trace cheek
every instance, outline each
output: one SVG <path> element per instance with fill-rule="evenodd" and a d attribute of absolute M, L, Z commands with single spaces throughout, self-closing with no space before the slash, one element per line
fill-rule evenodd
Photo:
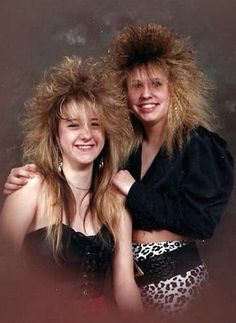
<path fill-rule="evenodd" d="M 138 104 L 137 100 L 135 100 L 135 97 L 130 97 L 128 101 L 128 104 L 129 108 L 132 112 L 136 112 L 137 108 L 137 104 Z"/>
<path fill-rule="evenodd" d="M 129 91 L 128 89 L 127 97 L 128 95 L 128 100 L 130 107 L 131 107 L 136 104 L 137 100 L 137 93 L 133 92 L 135 91 Z"/>
<path fill-rule="evenodd" d="M 169 87 L 166 85 L 164 92 L 164 95 L 167 101 L 168 100 L 169 102 L 170 98 L 170 94 Z"/>
<path fill-rule="evenodd" d="M 168 105 L 169 105 L 170 99 L 170 98 L 169 94 L 167 90 L 163 91 L 160 91 L 157 96 L 158 96 L 159 100 L 160 100 Z"/>
<path fill-rule="evenodd" d="M 59 121 L 58 130 L 58 141 L 60 146 L 63 151 L 64 149 L 65 141 L 65 137 L 64 132 L 65 134 L 64 128 L 61 121 L 60 123 Z"/>
<path fill-rule="evenodd" d="M 72 138 L 69 138 L 72 136 L 67 135 L 65 131 L 61 132 L 59 130 L 59 141 L 62 152 L 67 151 L 69 148 L 72 141 Z"/>
<path fill-rule="evenodd" d="M 100 140 L 99 138 L 100 142 L 101 150 L 104 148 L 105 142 L 105 137 L 103 133 L 101 136 L 100 134 Z"/>
<path fill-rule="evenodd" d="M 69 146 L 67 141 L 66 138 L 62 137 L 60 137 L 59 142 L 61 151 L 63 154 L 66 150 L 67 151 Z"/>
<path fill-rule="evenodd" d="M 100 148 L 101 146 L 101 150 L 102 150 L 105 144 L 105 132 L 103 131 L 98 131 L 94 133 L 93 132 L 93 136 L 97 143 L 97 145 L 98 143 Z"/>

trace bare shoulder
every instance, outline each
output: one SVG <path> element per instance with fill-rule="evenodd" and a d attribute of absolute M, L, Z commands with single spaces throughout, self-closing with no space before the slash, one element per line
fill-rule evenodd
<path fill-rule="evenodd" d="M 1 234 L 14 244 L 17 248 L 22 246 L 23 241 L 25 236 L 30 226 L 36 215 L 40 199 L 42 186 L 43 186 L 43 178 L 37 175 L 33 178 L 28 180 L 27 184 L 18 190 L 7 196 L 3 205 L 1 212 L 0 220 L 0 224 Z"/>
<path fill-rule="evenodd" d="M 38 174 L 35 174 L 33 178 L 29 178 L 27 184 L 25 186 L 29 185 L 27 186 L 29 187 L 34 187 L 36 188 L 41 187 L 44 181 L 44 177 L 41 175 L 37 173 Z"/>
<path fill-rule="evenodd" d="M 29 178 L 27 183 L 20 189 L 16 192 L 25 191 L 30 191 L 32 193 L 36 193 L 40 191 L 43 185 L 44 181 L 44 179 L 42 175 L 36 174 L 33 178 Z"/>
<path fill-rule="evenodd" d="M 29 178 L 27 183 L 19 189 L 8 196 L 7 195 L 6 201 L 16 201 L 20 199 L 25 200 L 27 200 L 26 201 L 30 199 L 31 201 L 36 200 L 39 196 L 41 192 L 43 186 L 44 180 L 43 176 L 42 176 L 38 174 L 33 177 L 34 178 Z"/>

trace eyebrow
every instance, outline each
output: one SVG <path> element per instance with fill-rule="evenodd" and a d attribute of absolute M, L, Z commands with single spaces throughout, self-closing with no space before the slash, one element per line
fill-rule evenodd
<path fill-rule="evenodd" d="M 77 119 L 63 118 L 62 118 L 61 119 L 67 122 L 74 122 L 79 120 Z"/>
<path fill-rule="evenodd" d="M 77 118 L 70 118 L 72 119 L 68 118 L 63 118 L 61 119 L 67 122 L 77 122 L 81 119 Z M 89 120 L 93 121 L 97 121 L 100 120 L 96 117 L 93 117 Z"/>
<path fill-rule="evenodd" d="M 131 79 L 129 82 L 131 83 L 138 82 L 142 82 L 144 81 L 140 78 L 136 78 L 138 79 Z M 159 77 L 155 77 L 153 78 L 149 78 L 149 80 L 154 81 L 162 81 L 163 79 Z"/>
<path fill-rule="evenodd" d="M 162 81 L 163 79 L 159 77 L 154 77 L 156 78 L 149 78 L 153 81 Z"/>

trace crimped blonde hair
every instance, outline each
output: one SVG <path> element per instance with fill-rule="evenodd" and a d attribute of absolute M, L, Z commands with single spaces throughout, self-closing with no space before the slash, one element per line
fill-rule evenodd
<path fill-rule="evenodd" d="M 181 148 L 184 140 L 195 129 L 199 126 L 205 127 L 211 131 L 216 125 L 216 119 L 211 107 L 209 99 L 210 93 L 214 88 L 212 84 L 197 66 L 193 52 L 186 40 L 182 39 L 175 33 L 163 26 L 155 24 L 148 24 L 144 26 L 130 26 L 125 28 L 114 42 L 106 55 L 104 56 L 103 61 L 109 72 L 120 85 L 124 92 L 127 93 L 127 78 L 129 73 L 136 67 L 145 67 L 151 71 L 156 68 L 162 68 L 166 74 L 168 79 L 170 98 L 170 105 L 168 113 L 163 145 L 171 156 L 175 146 Z M 143 129 L 140 122 L 136 118 L 132 116 L 134 129 L 136 134 L 137 141 L 141 142 L 143 134 Z"/>
<path fill-rule="evenodd" d="M 34 97 L 27 102 L 22 125 L 24 133 L 23 150 L 24 161 L 36 163 L 38 169 L 44 177 L 47 192 L 46 197 L 46 211 L 50 224 L 48 230 L 48 237 L 52 244 L 55 258 L 61 257 L 60 242 L 62 230 L 62 218 L 64 210 L 69 224 L 75 214 L 75 199 L 64 175 L 58 169 L 61 154 L 58 136 L 58 124 L 65 105 L 75 102 L 82 102 L 86 106 L 92 107 L 97 114 L 105 131 L 105 147 L 94 163 L 89 209 L 94 219 L 107 226 L 115 239 L 115 228 L 117 217 L 121 210 L 122 205 L 110 183 L 111 176 L 128 158 L 131 148 L 125 144 L 126 140 L 132 141 L 133 131 L 129 118 L 126 103 L 116 90 L 110 86 L 110 81 L 101 69 L 101 64 L 97 64 L 89 60 L 82 62 L 80 58 L 74 57 L 64 57 L 61 63 L 45 72 L 42 80 L 36 88 Z M 103 168 L 99 167 L 99 162 L 103 158 Z"/>

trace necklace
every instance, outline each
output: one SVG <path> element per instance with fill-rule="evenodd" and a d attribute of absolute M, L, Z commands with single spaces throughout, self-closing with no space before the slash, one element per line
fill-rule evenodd
<path fill-rule="evenodd" d="M 83 188 L 73 184 L 67 180 L 68 184 L 76 189 L 84 191 L 88 191 L 90 188 L 91 187 L 87 188 Z"/>

